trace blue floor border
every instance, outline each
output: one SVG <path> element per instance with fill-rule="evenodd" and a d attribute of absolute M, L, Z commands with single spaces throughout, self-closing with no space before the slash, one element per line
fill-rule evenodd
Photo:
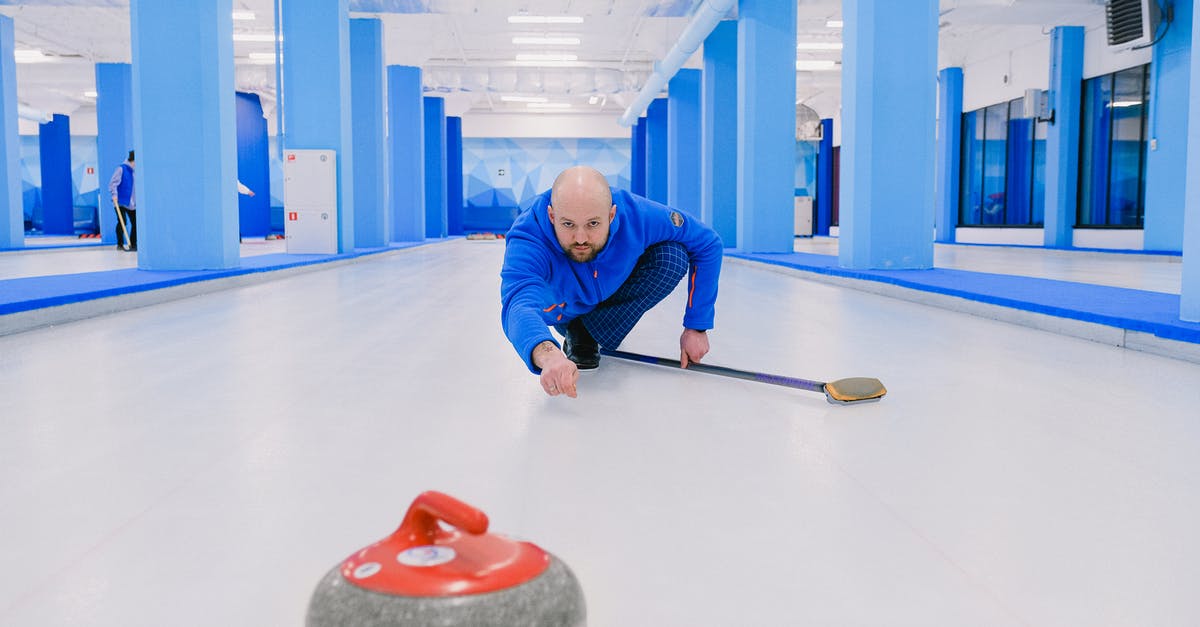
<path fill-rule="evenodd" d="M 109 297 L 161 289 L 186 284 L 346 260 L 443 241 L 448 239 L 431 239 L 419 242 L 397 242 L 384 247 L 356 249 L 352 252 L 329 255 L 295 255 L 280 253 L 243 257 L 239 268 L 198 271 L 168 271 L 124 269 L 0 280 L 0 315 L 15 313 Z"/>
<path fill-rule="evenodd" d="M 1200 324 L 1179 320 L 1180 295 L 1038 278 L 937 268 L 926 270 L 854 270 L 840 267 L 836 256 L 807 253 L 767 253 L 757 254 L 727 251 L 726 256 L 820 274 L 881 283 L 1063 318 L 1071 319 L 1151 334 L 1157 337 L 1200 345 Z"/>

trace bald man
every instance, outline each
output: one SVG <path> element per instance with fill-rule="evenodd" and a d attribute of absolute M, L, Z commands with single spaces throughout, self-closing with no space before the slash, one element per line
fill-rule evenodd
<path fill-rule="evenodd" d="M 551 190 L 539 195 L 516 219 L 507 236 L 504 264 L 501 274 L 502 322 L 506 335 L 531 372 L 540 376 L 540 382 L 547 395 L 576 397 L 579 371 L 599 367 L 599 346 L 615 350 L 645 312 L 671 293 L 685 275 L 690 275 L 680 343 L 681 366 L 700 361 L 710 349 L 706 332 L 713 327 L 714 309 L 723 250 L 720 238 L 713 230 L 685 212 L 609 186 L 603 175 L 592 167 L 576 166 L 561 172 Z M 552 325 L 565 338 L 561 346 L 548 329 Z"/>

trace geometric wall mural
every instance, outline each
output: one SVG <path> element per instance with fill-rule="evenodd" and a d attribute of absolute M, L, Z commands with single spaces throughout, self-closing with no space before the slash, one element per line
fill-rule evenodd
<path fill-rule="evenodd" d="M 580 138 L 562 139 L 540 138 L 463 138 L 464 231 L 486 230 L 505 231 L 523 206 L 536 196 L 549 189 L 560 172 L 570 166 L 587 165 L 598 169 L 613 187 L 629 189 L 631 181 L 631 140 L 626 138 Z"/>
<path fill-rule="evenodd" d="M 98 230 L 97 215 L 100 179 L 106 189 L 113 170 L 102 173 L 97 165 L 97 136 L 71 136 L 70 143 L 73 201 L 76 232 L 86 232 Z M 21 135 L 19 139 L 20 168 L 22 183 L 23 209 L 26 228 L 40 231 L 42 223 L 40 142 L 39 135 Z M 114 169 L 120 164 L 112 164 Z M 93 171 L 88 173 L 88 167 Z"/>

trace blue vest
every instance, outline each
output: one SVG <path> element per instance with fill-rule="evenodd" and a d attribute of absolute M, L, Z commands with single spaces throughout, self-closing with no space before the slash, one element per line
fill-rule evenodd
<path fill-rule="evenodd" d="M 131 207 L 130 202 L 134 187 L 134 169 L 127 163 L 121 163 L 122 176 L 117 188 L 118 204 L 124 207 Z"/>

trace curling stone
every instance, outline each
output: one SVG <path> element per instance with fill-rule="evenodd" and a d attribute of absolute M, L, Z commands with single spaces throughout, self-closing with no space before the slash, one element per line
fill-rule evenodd
<path fill-rule="evenodd" d="M 429 490 L 416 497 L 395 533 L 355 553 L 328 572 L 314 591 L 305 621 L 309 627 L 476 626 L 520 626 L 578 627 L 586 624 L 585 602 L 579 583 L 565 563 L 533 544 L 487 533 L 489 522 L 484 512 L 445 494 Z"/>

